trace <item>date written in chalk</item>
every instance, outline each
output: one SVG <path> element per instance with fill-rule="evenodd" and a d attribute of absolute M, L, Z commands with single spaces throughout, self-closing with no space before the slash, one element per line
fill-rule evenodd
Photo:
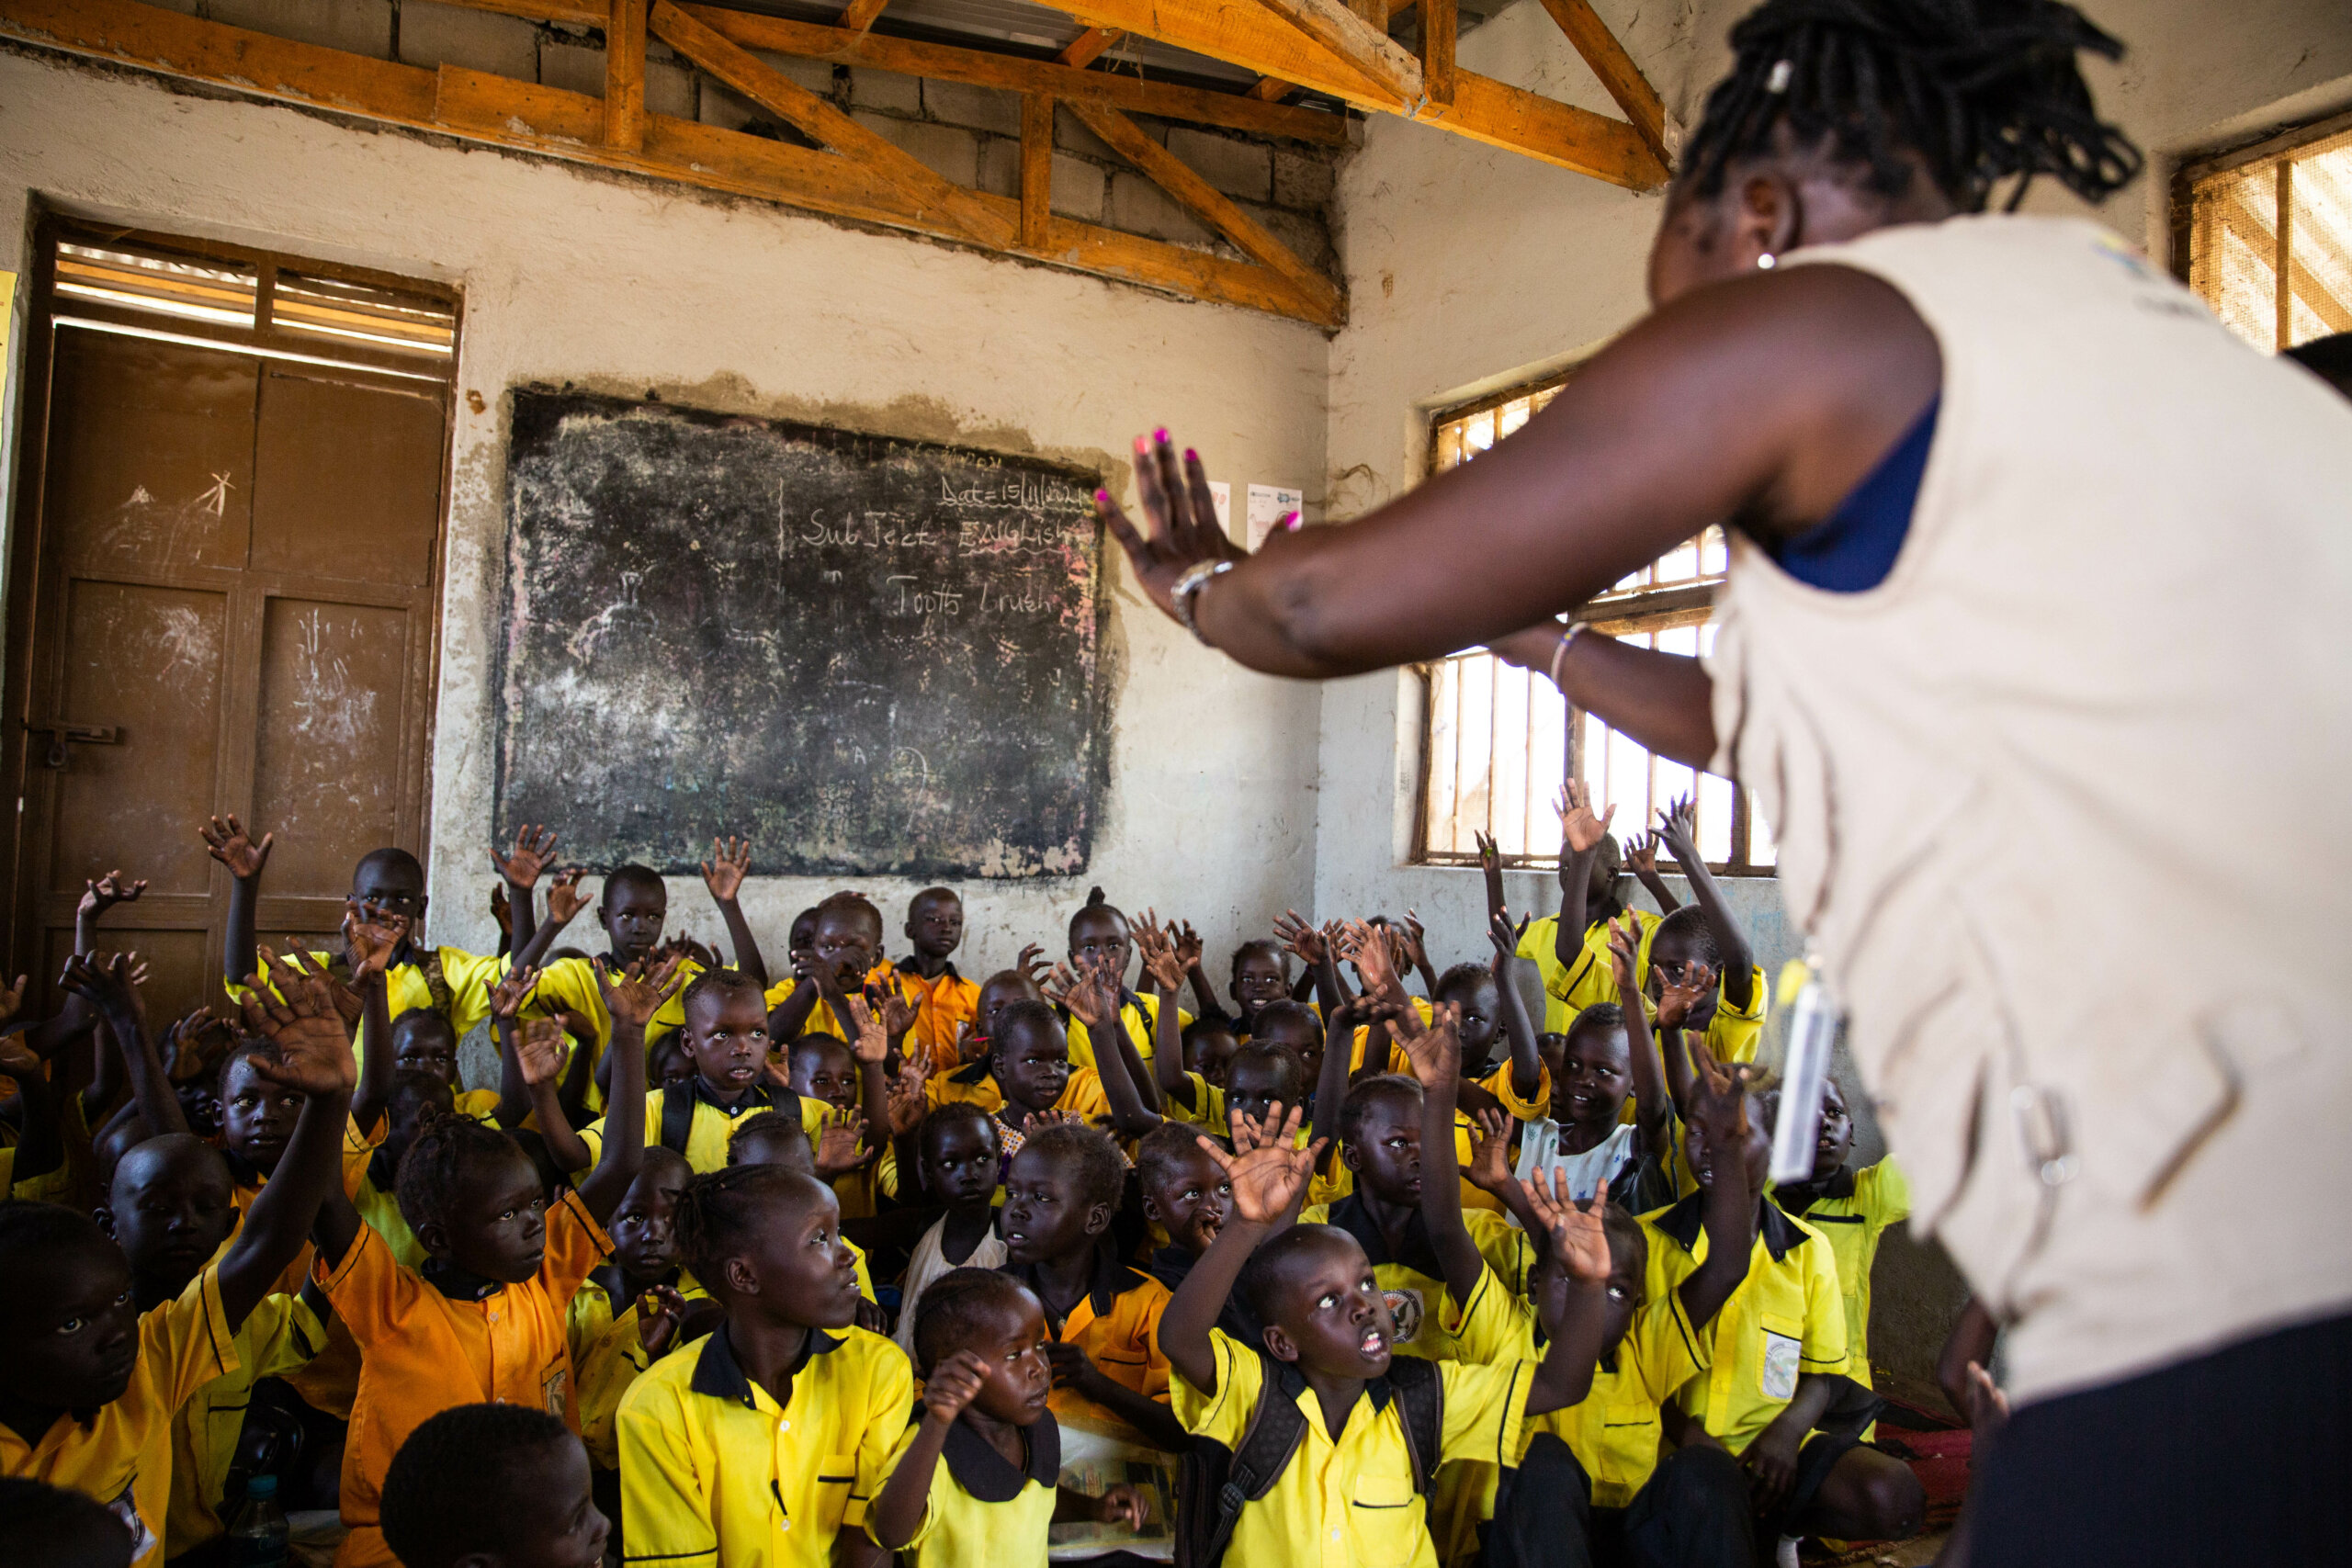
<path fill-rule="evenodd" d="M 895 616 L 961 615 L 967 599 L 976 600 L 976 612 L 982 615 L 1015 615 L 1053 613 L 1059 608 L 1053 599 L 1030 588 L 1009 593 L 984 581 L 975 593 L 961 589 L 922 589 L 914 576 L 894 575 L 884 580 L 891 598 L 887 613 Z"/>

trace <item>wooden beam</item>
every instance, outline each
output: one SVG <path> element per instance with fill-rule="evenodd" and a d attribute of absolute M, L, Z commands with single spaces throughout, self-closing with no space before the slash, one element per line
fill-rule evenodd
<path fill-rule="evenodd" d="M 1020 197 L 1020 244 L 1024 250 L 1041 251 L 1047 243 L 1051 223 L 1050 201 L 1055 109 L 1054 99 L 1034 93 L 1023 98 L 1021 130 Z"/>
<path fill-rule="evenodd" d="M 851 0 L 835 23 L 842 30 L 861 35 L 868 31 L 887 6 L 888 0 Z"/>
<path fill-rule="evenodd" d="M 1419 62 L 1385 35 L 1386 0 L 1358 0 L 1363 10 L 1352 9 L 1341 0 L 1260 0 L 1261 4 L 1286 20 L 1331 54 L 1409 105 L 1422 95 L 1421 71 Z"/>
<path fill-rule="evenodd" d="M 611 0 L 610 20 L 605 30 L 605 87 L 604 98 L 604 141 L 606 146 L 632 151 L 642 147 L 645 126 L 645 84 L 648 0 Z"/>
<path fill-rule="evenodd" d="M 860 37 L 837 28 L 684 3 L 678 8 L 744 48 L 1025 93 L 1042 93 L 1064 101 L 1092 100 L 1130 112 L 1337 147 L 1347 144 L 1346 124 L 1340 115 L 1267 104 L 1250 97 L 1152 82 L 1122 73 L 1080 70 L 1052 62 L 870 34 Z"/>
<path fill-rule="evenodd" d="M 1541 0 L 1546 9 L 1628 118 L 1642 141 L 1662 166 L 1671 164 L 1664 136 L 1665 116 L 1662 101 L 1634 60 L 1591 7 L 1589 0 Z"/>
<path fill-rule="evenodd" d="M 1339 288 L 1119 111 L 1093 104 L 1072 104 L 1071 111 L 1103 141 L 1192 212 L 1220 231 L 1243 253 L 1285 276 L 1306 296 L 1324 300 L 1336 311 L 1340 303 Z"/>
<path fill-rule="evenodd" d="M 1630 124 L 1533 94 L 1476 73 L 1456 70 L 1453 104 L 1426 103 L 1415 118 L 1486 143 L 1512 151 L 1630 189 L 1645 190 L 1663 185 L 1668 174 L 1665 164 L 1646 147 Z"/>
<path fill-rule="evenodd" d="M 467 8 L 488 11 L 536 21 L 551 21 L 602 28 L 607 25 L 607 7 L 604 0 L 447 0 Z"/>
<path fill-rule="evenodd" d="M 995 248 L 1007 248 L 1014 239 L 1012 228 L 978 200 L 978 194 L 949 182 L 906 152 L 664 0 L 655 0 L 648 19 L 650 30 L 687 61 L 839 152 L 861 162 L 921 209 L 935 210 L 967 237 Z"/>
<path fill-rule="evenodd" d="M 1455 0 L 1421 0 L 1421 60 L 1425 90 L 1431 103 L 1450 107 L 1455 100 L 1457 13 Z"/>
<path fill-rule="evenodd" d="M 776 203 L 853 220 L 969 243 L 940 213 L 920 210 L 864 165 L 838 155 L 659 114 L 648 115 L 644 148 L 633 152 L 603 145 L 603 106 L 596 97 L 454 67 L 429 70 L 279 39 L 127 0 L 0 0 L 0 35 L 34 46 L 127 65 L 262 98 Z M 1305 299 L 1288 278 L 1268 267 L 1056 218 L 1039 261 L 1187 298 L 1257 310 L 1331 329 L 1343 319 L 1327 301 Z M 1017 202 L 974 192 L 1011 233 L 1018 222 Z"/>
<path fill-rule="evenodd" d="M 1279 102 L 1289 94 L 1297 90 L 1297 85 L 1274 77 L 1269 76 L 1261 78 L 1248 92 L 1248 96 L 1269 102 Z"/>
<path fill-rule="evenodd" d="M 1412 100 L 1396 83 L 1383 80 L 1331 50 L 1259 0 L 1055 0 L 1056 8 L 1096 27 L 1115 28 L 1238 65 L 1261 75 L 1277 76 L 1369 109 L 1402 113 Z M 1369 30 L 1340 6 L 1347 27 L 1360 34 Z"/>
<path fill-rule="evenodd" d="M 1089 65 L 1124 36 L 1119 30 L 1088 27 L 1057 55 L 1057 62 L 1066 67 L 1081 69 Z"/>

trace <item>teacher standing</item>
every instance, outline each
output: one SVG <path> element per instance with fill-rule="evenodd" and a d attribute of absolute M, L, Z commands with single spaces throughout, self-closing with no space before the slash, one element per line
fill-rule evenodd
<path fill-rule="evenodd" d="M 1648 265 L 1654 311 L 1593 360 L 1519 434 L 1350 526 L 1282 535 L 1245 559 L 1216 527 L 1200 460 L 1159 436 L 1137 443 L 1142 531 L 1105 494 L 1097 502 L 1156 604 L 1247 667 L 1301 677 L 1343 676 L 1488 643 L 1655 751 L 1740 781 L 1775 826 L 1782 896 L 1821 958 L 1880 1119 L 1913 1184 L 1916 1228 L 1939 1237 L 2006 1324 L 2014 1417 L 1993 1449 L 1975 1505 L 1976 1563 L 2301 1563 L 2341 1559 L 2339 1488 L 2352 1463 L 2352 410 L 2312 376 L 2243 346 L 2192 296 L 2086 220 L 1984 215 L 1995 185 L 2045 175 L 2098 201 L 2140 172 L 2137 149 L 2098 117 L 2075 57 L 2120 47 L 2053 0 L 1770 0 L 1733 31 L 1737 61 L 1686 147 Z M 1702 661 L 1630 647 L 1552 619 L 1720 520 L 1734 542 L 1713 653 Z"/>

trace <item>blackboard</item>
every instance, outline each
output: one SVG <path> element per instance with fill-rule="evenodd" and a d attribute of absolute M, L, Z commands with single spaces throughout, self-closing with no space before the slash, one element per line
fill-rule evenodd
<path fill-rule="evenodd" d="M 569 392 L 519 390 L 514 397 L 496 764 L 499 837 L 524 821 L 554 825 L 564 861 L 603 870 L 629 862 L 690 874 L 716 833 L 749 834 L 755 874 L 994 877 L 1077 874 L 1088 864 L 1108 756 L 1102 670 L 1101 530 L 1091 515 L 1092 474 L 1029 458 Z"/>

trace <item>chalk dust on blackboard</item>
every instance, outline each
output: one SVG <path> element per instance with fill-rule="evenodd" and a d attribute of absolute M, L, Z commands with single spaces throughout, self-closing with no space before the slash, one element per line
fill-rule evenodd
<path fill-rule="evenodd" d="M 597 868 L 635 861 L 685 874 L 715 832 L 749 833 L 757 873 L 933 876 L 1071 874 L 1085 868 L 1099 810 L 1106 740 L 1101 671 L 1101 536 L 1091 510 L 1091 475 L 1031 459 L 577 394 L 515 393 L 497 751 L 500 833 L 525 820 L 560 824 L 569 853 Z"/>

